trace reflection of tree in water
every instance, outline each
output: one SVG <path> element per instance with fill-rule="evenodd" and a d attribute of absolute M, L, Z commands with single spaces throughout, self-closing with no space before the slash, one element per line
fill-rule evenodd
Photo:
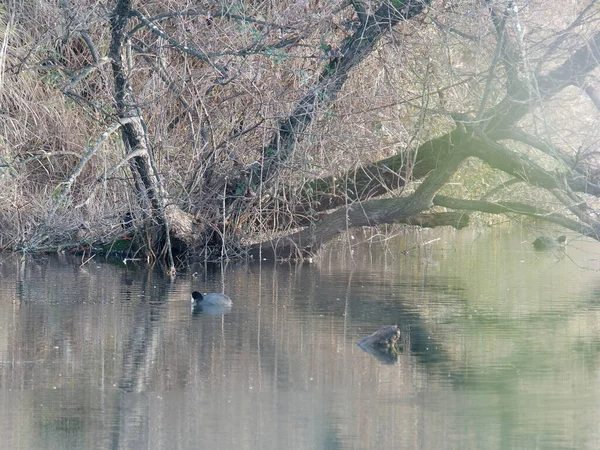
<path fill-rule="evenodd" d="M 341 382 L 344 387 L 365 367 L 354 367 L 353 359 L 340 359 L 334 350 L 351 351 L 359 337 L 357 329 L 373 331 L 385 317 L 399 323 L 410 323 L 411 352 L 420 352 L 421 343 L 431 342 L 417 315 L 399 301 L 392 304 L 363 297 L 356 293 L 356 286 L 371 282 L 374 288 L 377 283 L 358 273 L 326 281 L 309 266 L 274 265 L 270 267 L 243 266 L 227 273 L 236 307 L 222 319 L 205 314 L 191 316 L 187 297 L 176 303 L 164 301 L 169 297 L 169 284 L 155 273 L 103 266 L 106 276 L 96 278 L 69 266 L 67 270 L 75 277 L 57 271 L 55 283 L 47 278 L 39 286 L 25 279 L 22 311 L 28 314 L 28 319 L 21 321 L 23 342 L 19 351 L 29 348 L 27 359 L 54 358 L 54 346 L 72 354 L 77 373 L 71 372 L 71 377 L 87 379 L 83 386 L 100 382 L 109 388 L 98 393 L 98 399 L 83 387 L 80 399 L 73 399 L 68 410 L 54 409 L 57 427 L 89 428 L 88 423 L 99 415 L 112 423 L 105 437 L 99 429 L 95 437 L 98 441 L 109 442 L 111 448 L 144 447 L 150 445 L 152 422 L 151 391 L 175 388 L 185 390 L 222 389 L 220 376 L 227 371 L 233 378 L 231 386 L 236 387 L 250 384 L 284 392 L 317 383 L 321 386 L 333 385 L 341 374 L 348 374 Z M 337 394 L 327 398 L 320 412 L 311 419 L 313 428 L 322 430 L 321 439 L 335 439 L 325 423 L 335 424 L 344 421 Z M 27 298 L 41 299 L 35 289 L 48 289 L 48 297 L 54 306 L 29 302 Z M 173 311 L 187 318 L 187 329 L 170 327 Z M 295 413 L 292 405 L 277 404 L 275 415 L 285 417 Z M 65 305 L 60 306 L 60 293 L 50 291 L 64 279 L 74 279 L 73 284 L 63 283 Z M 322 288 L 326 286 L 344 299 L 335 302 Z M 244 368 L 243 373 L 229 373 L 231 363 Z M 97 315 L 89 316 L 88 308 L 95 305 L 100 308 Z M 112 299 L 109 306 L 97 305 L 99 298 Z M 48 376 L 39 374 L 22 378 L 39 380 Z M 307 381 L 316 373 L 323 373 L 323 379 Z M 210 284 L 219 276 L 210 273 L 206 275 Z M 87 293 L 80 299 L 72 294 L 74 290 Z M 69 418 L 79 416 L 79 425 Z M 258 299 L 263 307 L 251 305 Z M 231 360 L 231 351 L 239 355 Z M 394 291 L 398 285 L 385 287 Z M 338 429 L 340 439 L 345 433 Z"/>
<path fill-rule="evenodd" d="M 442 319 L 447 316 L 452 330 L 491 327 L 510 332 L 528 321 L 495 323 L 503 317 L 490 315 L 466 317 L 463 282 L 453 277 L 406 275 L 395 267 L 391 272 L 376 263 L 363 266 L 359 260 L 355 269 L 347 271 L 304 265 L 237 266 L 226 271 L 227 291 L 234 300 L 234 308 L 223 317 L 206 314 L 190 315 L 188 285 L 214 290 L 219 281 L 216 275 L 201 281 L 176 280 L 186 285 L 185 294 L 169 295 L 170 284 L 151 273 L 134 273 L 121 269 L 110 269 L 101 280 L 87 281 L 88 275 L 76 274 L 86 291 L 104 289 L 103 297 L 114 301 L 108 306 L 94 304 L 93 292 L 81 306 L 72 292 L 65 305 L 43 303 L 36 291 L 72 278 L 72 267 L 38 285 L 23 276 L 21 305 L 17 339 L 7 339 L 10 353 L 28 361 L 51 360 L 58 368 L 40 365 L 14 368 L 0 367 L 3 381 L 30 387 L 41 380 L 70 394 L 61 399 L 70 406 L 61 409 L 47 392 L 37 397 L 47 406 L 34 412 L 39 435 L 56 429 L 81 447 L 78 435 L 86 435 L 91 428 L 98 442 L 109 442 L 112 448 L 135 448 L 152 446 L 158 438 L 152 431 L 171 420 L 181 422 L 181 428 L 214 416 L 247 425 L 236 431 L 236 439 L 251 443 L 258 436 L 288 437 L 285 423 L 300 420 L 310 432 L 306 447 L 343 447 L 347 439 L 370 443 L 381 430 L 402 428 L 412 421 L 431 424 L 431 418 L 414 416 L 425 408 L 403 403 L 404 397 L 417 400 L 440 384 L 439 374 L 444 372 L 444 395 L 453 395 L 452 390 L 475 390 L 481 385 L 508 394 L 500 407 L 506 410 L 505 427 L 515 426 L 518 412 L 510 412 L 509 399 L 517 403 L 520 392 L 510 377 L 500 378 L 495 386 L 488 375 L 465 371 L 464 342 L 458 344 Z M 407 343 L 394 365 L 383 365 L 356 348 L 356 341 L 390 322 L 399 324 Z M 83 386 L 79 390 L 56 383 L 58 370 Z M 551 330 L 570 318 L 566 313 L 546 318 Z M 205 432 L 211 439 L 220 439 L 228 423 Z M 107 421 L 111 425 L 100 430 L 93 421 Z M 173 402 L 173 392 L 181 394 L 181 402 Z M 389 418 L 389 427 L 373 417 Z M 519 343 L 524 358 L 532 356 Z M 176 415 L 182 411 L 193 414 L 190 418 Z M 67 280 L 60 289 L 74 289 Z M 64 360 L 56 359 L 57 352 L 64 352 Z M 350 430 L 354 426 L 360 428 L 360 435 Z M 588 357 L 591 369 L 597 362 Z M 157 400 L 163 394 L 167 401 Z"/>
<path fill-rule="evenodd" d="M 145 272 L 141 284 L 144 288 L 137 303 L 132 305 L 134 309 L 123 349 L 121 371 L 119 382 L 118 400 L 115 405 L 115 422 L 119 425 L 112 428 L 111 443 L 111 448 L 145 448 L 149 446 L 150 430 L 149 421 L 151 416 L 148 392 L 155 371 L 158 366 L 157 361 L 161 348 L 165 343 L 158 337 L 163 326 L 163 317 L 165 313 L 169 285 L 166 279 L 157 281 L 150 276 L 153 272 Z"/>
<path fill-rule="evenodd" d="M 0 364 L 0 378 L 3 388 L 19 393 L 32 403 L 25 408 L 33 413 L 19 422 L 20 433 L 32 426 L 30 433 L 40 442 L 59 442 L 66 448 L 89 448 L 106 441 L 105 430 L 97 427 L 99 417 L 111 416 L 113 404 L 110 400 L 112 390 L 94 389 L 98 387 L 111 386 L 118 376 L 119 367 L 115 367 L 114 357 L 119 351 L 121 334 L 116 322 L 128 323 L 127 305 L 133 302 L 133 280 L 139 276 L 135 267 L 116 267 L 105 264 L 81 267 L 81 260 L 70 255 L 52 255 L 43 257 L 20 257 L 17 264 L 0 264 L 4 288 L 8 287 L 8 280 L 15 280 L 13 302 L 2 302 L 4 322 L 0 327 L 7 330 L 5 351 L 16 362 L 10 365 Z"/>

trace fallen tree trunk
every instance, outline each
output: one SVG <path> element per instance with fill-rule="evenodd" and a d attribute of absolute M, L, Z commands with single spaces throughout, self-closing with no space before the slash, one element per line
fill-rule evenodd
<path fill-rule="evenodd" d="M 548 214 L 526 205 L 508 204 L 492 206 L 489 202 L 473 203 L 461 203 L 473 210 L 523 214 L 557 223 L 596 239 L 600 239 L 600 223 L 593 214 L 589 214 L 590 207 L 574 193 L 581 192 L 600 197 L 600 184 L 592 178 L 583 176 L 588 171 L 580 165 L 568 169 L 564 173 L 549 172 L 526 155 L 512 150 L 493 140 L 505 138 L 521 118 L 542 101 L 550 98 L 596 68 L 600 59 L 600 33 L 597 33 L 560 65 L 545 75 L 538 75 L 534 83 L 540 87 L 538 92 L 533 91 L 525 81 L 518 83 L 514 80 L 506 97 L 496 105 L 488 109 L 477 122 L 455 119 L 457 126 L 455 130 L 421 145 L 415 151 L 399 155 L 335 176 L 331 176 L 306 182 L 302 188 L 304 195 L 295 210 L 295 216 L 300 218 L 295 225 L 310 225 L 306 229 L 285 238 L 253 246 L 249 251 L 253 255 L 307 256 L 318 250 L 322 244 L 341 232 L 353 227 L 406 221 L 409 217 L 427 210 L 426 195 L 414 202 L 418 193 L 401 199 L 369 200 L 397 190 L 411 181 L 425 177 L 420 189 L 429 184 L 439 190 L 440 185 L 426 181 L 459 153 L 463 159 L 470 156 L 477 157 L 493 168 L 498 169 L 533 186 L 543 188 L 553 193 L 559 201 L 580 220 L 576 222 L 560 214 Z M 321 216 L 315 223 L 315 213 L 336 208 L 335 212 Z M 452 208 L 447 198 L 439 197 L 438 202 Z M 554 156 L 563 162 L 569 161 L 558 151 Z M 414 204 L 420 204 L 421 208 L 414 208 Z M 289 192 L 284 197 L 290 198 Z"/>
<path fill-rule="evenodd" d="M 320 250 L 322 245 L 341 233 L 356 227 L 396 223 L 402 221 L 406 221 L 428 209 L 433 205 L 432 200 L 436 193 L 453 175 L 466 157 L 466 152 L 455 151 L 440 160 L 435 170 L 431 171 L 413 194 L 405 197 L 369 200 L 365 202 L 356 202 L 344 208 L 339 208 L 330 214 L 324 216 L 321 220 L 301 231 L 285 237 L 254 245 L 249 250 L 249 254 L 256 258 L 299 258 L 310 257 Z"/>
<path fill-rule="evenodd" d="M 582 46 L 560 66 L 544 76 L 538 76 L 534 83 L 540 86 L 540 98 L 532 97 L 532 90 L 523 85 L 516 93 L 512 92 L 496 105 L 488 110 L 481 121 L 484 125 L 477 134 L 481 138 L 475 142 L 465 139 L 464 133 L 459 127 L 451 132 L 420 145 L 417 149 L 381 160 L 344 173 L 308 181 L 303 187 L 303 202 L 297 206 L 296 213 L 303 217 L 310 217 L 312 211 L 323 211 L 332 209 L 353 201 L 373 198 L 404 187 L 408 182 L 422 178 L 435 168 L 439 160 L 458 146 L 468 145 L 472 156 L 480 158 L 492 167 L 547 189 L 557 188 L 556 174 L 547 173 L 528 157 L 510 150 L 493 140 L 523 136 L 513 127 L 542 100 L 547 100 L 597 68 L 600 57 L 600 33 L 597 33 L 589 42 Z M 576 166 L 575 172 L 564 175 L 570 189 L 600 196 L 600 184 L 587 177 L 581 166 Z M 468 124 L 471 134 L 474 127 Z"/>

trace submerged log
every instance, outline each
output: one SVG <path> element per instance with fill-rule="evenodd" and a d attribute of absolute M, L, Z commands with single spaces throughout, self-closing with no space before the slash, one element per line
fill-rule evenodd
<path fill-rule="evenodd" d="M 401 334 L 397 325 L 391 325 L 382 327 L 374 333 L 360 340 L 357 345 L 366 352 L 374 356 L 381 361 L 388 364 L 394 363 L 397 359 L 399 354 L 403 349 L 400 340 Z"/>
<path fill-rule="evenodd" d="M 362 339 L 358 344 L 358 345 L 362 347 L 366 346 L 377 347 L 389 348 L 397 345 L 399 339 L 401 334 L 397 326 L 398 325 L 392 325 L 388 326 L 384 326 L 382 327 L 374 333 Z"/>

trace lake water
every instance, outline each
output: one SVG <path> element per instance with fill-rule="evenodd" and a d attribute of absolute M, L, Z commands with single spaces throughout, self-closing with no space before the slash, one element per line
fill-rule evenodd
<path fill-rule="evenodd" d="M 572 242 L 564 252 L 538 253 L 530 246 L 534 236 L 521 229 L 459 232 L 435 230 L 358 245 L 359 237 L 325 251 L 319 261 L 309 264 L 258 263 L 192 267 L 173 281 L 141 265 L 107 263 L 94 259 L 81 267 L 81 259 L 68 256 L 28 257 L 0 256 L 0 449 L 575 449 L 600 449 L 600 245 L 583 241 Z M 399 324 L 404 350 L 397 358 L 377 358 L 356 346 L 357 340 L 388 324 Z M 190 291 L 225 292 L 235 301 L 232 310 L 190 313 Z"/>

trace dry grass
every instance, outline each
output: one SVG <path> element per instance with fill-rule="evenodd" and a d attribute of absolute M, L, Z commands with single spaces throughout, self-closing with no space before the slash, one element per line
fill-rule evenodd
<path fill-rule="evenodd" d="M 449 111 L 475 113 L 484 94 L 488 66 L 496 46 L 493 28 L 480 2 L 461 2 L 450 9 L 447 2 L 434 2 L 424 20 L 400 24 L 362 65 L 352 72 L 341 93 L 299 139 L 294 154 L 268 192 L 257 190 L 256 197 L 246 198 L 244 194 L 223 212 L 224 187 L 244 166 L 259 161 L 279 122 L 318 78 L 323 65 L 350 34 L 357 21 L 351 8 L 340 9 L 337 2 L 316 2 L 312 7 L 293 1 L 238 2 L 221 15 L 217 4 L 197 15 L 197 1 L 136 2 L 140 12 L 148 18 L 173 10 L 189 13 L 154 22 L 183 45 L 201 49 L 210 61 L 203 61 L 176 50 L 164 40 L 144 28 L 132 35 L 131 76 L 137 102 L 145 119 L 154 156 L 168 196 L 167 201 L 191 213 L 230 246 L 223 251 L 234 254 L 240 241 L 283 231 L 273 227 L 278 215 L 291 216 L 296 198 L 276 198 L 277 187 L 302 183 L 314 177 L 340 172 L 401 152 L 452 128 Z M 101 177 L 122 161 L 125 151 L 117 132 L 96 150 L 51 220 L 47 217 L 62 187 L 90 146 L 113 123 L 112 75 L 109 64 L 100 64 L 71 88 L 72 97 L 60 91 L 94 61 L 80 31 L 87 30 L 101 59 L 107 56 L 110 31 L 105 6 L 96 0 L 73 0 L 71 10 L 63 12 L 55 1 L 26 0 L 13 4 L 14 10 L 0 9 L 0 110 L 0 248 L 24 248 L 75 241 L 82 225 L 89 229 L 90 240 L 109 239 L 119 233 L 122 214 L 144 206 L 133 196 L 133 179 L 126 163 L 106 180 Z M 565 24 L 541 2 L 530 3 L 519 18 L 528 25 L 532 39 L 548 39 Z M 561 119 L 551 126 L 574 152 L 582 146 L 581 135 L 566 136 Z M 499 68 L 494 91 L 500 96 L 505 76 Z M 297 37 L 295 45 L 277 49 L 277 42 Z M 539 42 L 532 43 L 531 57 L 541 54 Z M 443 25 L 457 29 L 472 39 L 444 30 Z M 575 35 L 565 40 L 565 49 L 580 39 Z M 570 130 L 590 123 L 569 121 Z M 588 145 L 593 146 L 598 139 L 589 136 Z M 573 2 L 580 9 L 584 2 Z M 491 96 L 489 104 L 500 98 Z"/>

